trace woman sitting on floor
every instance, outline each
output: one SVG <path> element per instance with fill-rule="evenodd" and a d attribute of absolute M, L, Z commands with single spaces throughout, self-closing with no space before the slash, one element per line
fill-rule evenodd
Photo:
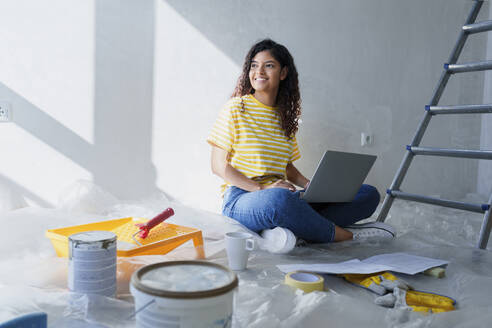
<path fill-rule="evenodd" d="M 368 185 L 362 185 L 354 200 L 348 203 L 321 203 L 311 204 L 300 198 L 300 194 L 295 185 L 306 189 L 310 181 L 294 166 L 293 162 L 301 157 L 295 136 L 298 129 L 298 121 L 301 111 L 301 102 L 298 84 L 298 75 L 292 56 L 285 47 L 271 40 L 266 39 L 254 45 L 247 54 L 241 75 L 231 98 L 221 111 L 207 140 L 212 146 L 212 172 L 224 179 L 222 213 L 236 220 L 251 230 L 258 232 L 279 227 L 290 230 L 296 236 L 309 242 L 322 243 L 359 239 L 372 236 L 387 238 L 394 238 L 394 231 L 391 226 L 378 222 L 355 225 L 354 223 L 371 216 L 379 203 L 380 195 L 375 187 Z"/>

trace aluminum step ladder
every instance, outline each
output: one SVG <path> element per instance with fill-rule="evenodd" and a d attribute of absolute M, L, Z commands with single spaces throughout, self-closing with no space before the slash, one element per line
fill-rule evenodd
<path fill-rule="evenodd" d="M 458 64 L 457 62 L 468 36 L 476 33 L 492 31 L 492 20 L 475 23 L 475 21 L 483 4 L 484 0 L 474 0 L 473 6 L 459 35 L 458 39 L 444 68 L 429 105 L 425 106 L 425 114 L 410 145 L 406 146 L 407 151 L 386 195 L 377 221 L 384 222 L 395 198 L 436 205 L 479 213 L 484 213 L 484 216 L 477 247 L 482 249 L 486 248 L 492 225 L 491 214 L 492 194 L 486 204 L 475 204 L 424 196 L 401 191 L 400 187 L 415 155 L 467 158 L 492 160 L 492 150 L 475 150 L 453 149 L 420 147 L 420 143 L 423 137 L 431 118 L 437 115 L 464 114 L 483 114 L 492 113 L 492 104 L 447 106 L 438 106 L 439 101 L 450 77 L 454 74 L 467 72 L 492 70 L 492 60 Z"/>

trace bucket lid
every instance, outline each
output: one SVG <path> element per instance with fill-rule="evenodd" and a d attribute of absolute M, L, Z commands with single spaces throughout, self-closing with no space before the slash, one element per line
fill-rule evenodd
<path fill-rule="evenodd" d="M 171 261 L 157 263 L 145 266 L 136 271 L 132 276 L 131 281 L 132 285 L 137 289 L 142 292 L 156 296 L 185 299 L 202 298 L 217 296 L 224 294 L 232 290 L 238 286 L 238 280 L 236 274 L 224 266 L 214 263 L 203 261 Z"/>

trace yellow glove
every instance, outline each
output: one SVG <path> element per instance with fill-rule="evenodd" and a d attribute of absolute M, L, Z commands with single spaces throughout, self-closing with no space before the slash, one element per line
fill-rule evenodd
<path fill-rule="evenodd" d="M 374 300 L 376 304 L 388 307 L 407 307 L 412 309 L 412 311 L 430 313 L 437 313 L 455 310 L 456 301 L 449 297 L 437 294 L 412 290 L 406 290 L 395 288 L 392 294 L 388 294 L 384 296 L 378 297 Z"/>
<path fill-rule="evenodd" d="M 405 289 L 403 290 L 412 289 L 409 285 L 392 274 L 388 272 L 378 272 L 380 273 L 366 274 L 341 274 L 342 277 L 349 282 L 359 286 L 370 290 L 375 293 L 379 295 L 384 295 L 396 288 Z"/>

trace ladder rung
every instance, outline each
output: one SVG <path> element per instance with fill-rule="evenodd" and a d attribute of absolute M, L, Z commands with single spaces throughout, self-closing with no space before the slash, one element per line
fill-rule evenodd
<path fill-rule="evenodd" d="M 407 145 L 407 150 L 411 151 L 413 154 L 418 155 L 441 156 L 448 157 L 469 158 L 478 159 L 485 159 L 492 160 L 492 151 L 486 150 L 475 150 L 455 149 L 437 148 L 423 147 L 419 147 L 411 146 Z"/>
<path fill-rule="evenodd" d="M 477 204 L 467 203 L 449 200 L 431 197 L 403 192 L 394 190 L 387 190 L 387 193 L 391 196 L 407 200 L 423 203 L 436 205 L 463 210 L 480 213 L 484 213 L 490 208 L 490 204 Z"/>
<path fill-rule="evenodd" d="M 462 29 L 465 33 L 470 34 L 478 33 L 492 30 L 492 20 L 486 20 L 488 21 L 484 21 L 472 24 L 464 25 Z"/>
<path fill-rule="evenodd" d="M 486 60 L 488 61 L 474 62 L 458 64 L 444 64 L 444 69 L 445 69 L 450 73 L 457 73 L 466 72 L 481 71 L 488 70 L 492 69 L 492 60 Z"/>
<path fill-rule="evenodd" d="M 467 105 L 445 106 L 432 106 L 426 105 L 425 108 L 429 113 L 433 115 L 444 114 L 477 114 L 492 113 L 492 104 L 485 104 L 481 105 Z"/>

